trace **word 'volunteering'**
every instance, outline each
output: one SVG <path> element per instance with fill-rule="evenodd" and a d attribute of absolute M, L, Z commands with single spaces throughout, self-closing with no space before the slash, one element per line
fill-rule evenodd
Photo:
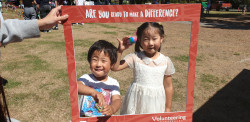
<path fill-rule="evenodd" d="M 112 11 L 108 11 L 92 9 L 86 9 L 86 18 L 104 18 L 108 19 L 109 18 L 122 18 L 133 17 L 137 18 L 141 17 L 145 18 L 158 17 L 177 17 L 178 15 L 178 9 L 145 9 L 145 11 L 118 11 L 114 12 Z"/>

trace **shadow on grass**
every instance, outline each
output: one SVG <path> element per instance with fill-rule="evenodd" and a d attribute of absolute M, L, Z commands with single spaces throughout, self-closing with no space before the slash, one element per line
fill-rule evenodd
<path fill-rule="evenodd" d="M 231 29 L 246 30 L 250 30 L 250 24 L 249 19 L 250 21 L 250 15 L 246 15 L 234 14 L 211 14 L 207 15 L 204 15 L 204 17 L 201 17 L 201 25 L 202 27 L 211 28 Z"/>
<path fill-rule="evenodd" d="M 250 70 L 246 69 L 245 69 L 237 75 L 234 79 L 223 88 L 220 90 L 210 99 L 193 114 L 193 121 L 196 122 L 246 122 L 250 120 Z"/>

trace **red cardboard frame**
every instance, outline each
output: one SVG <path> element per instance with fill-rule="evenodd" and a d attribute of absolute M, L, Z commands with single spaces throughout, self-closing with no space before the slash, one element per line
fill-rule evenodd
<path fill-rule="evenodd" d="M 69 16 L 68 20 L 63 24 L 64 30 L 65 41 L 67 60 L 69 82 L 70 94 L 72 117 L 72 122 L 87 121 L 115 121 L 113 122 L 121 121 L 132 122 L 140 120 L 141 121 L 186 121 L 191 122 L 192 120 L 194 88 L 195 72 L 197 49 L 199 27 L 201 10 L 201 4 L 159 4 L 155 5 L 106 5 L 84 6 L 62 6 L 62 15 L 68 14 Z M 76 69 L 74 47 L 71 24 L 74 23 L 121 23 L 128 22 L 126 23 L 135 22 L 165 22 L 168 21 L 192 21 L 192 26 L 190 44 L 190 48 L 188 70 L 187 91 L 186 112 L 177 112 L 163 113 L 149 114 L 127 115 L 123 115 L 107 117 L 88 117 L 83 118 L 79 116 L 78 98 Z"/>

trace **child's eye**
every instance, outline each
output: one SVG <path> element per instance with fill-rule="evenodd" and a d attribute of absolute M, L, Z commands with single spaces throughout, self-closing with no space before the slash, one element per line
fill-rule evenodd
<path fill-rule="evenodd" d="M 97 59 L 96 58 L 92 58 L 92 61 L 97 61 Z"/>
<path fill-rule="evenodd" d="M 142 40 L 146 41 L 150 39 L 149 38 L 145 38 Z"/>
<path fill-rule="evenodd" d="M 103 63 L 108 62 L 106 60 L 102 60 Z"/>
<path fill-rule="evenodd" d="M 153 38 L 153 40 L 157 40 L 159 38 Z"/>

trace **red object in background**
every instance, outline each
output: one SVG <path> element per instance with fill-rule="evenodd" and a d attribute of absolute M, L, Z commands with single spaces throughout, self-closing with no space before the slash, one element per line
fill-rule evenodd
<path fill-rule="evenodd" d="M 211 8 L 212 9 L 216 9 L 218 11 L 222 10 L 220 9 L 225 9 L 227 11 L 232 8 L 232 4 L 230 3 L 226 3 L 223 1 L 216 1 L 216 3 L 212 3 Z"/>

